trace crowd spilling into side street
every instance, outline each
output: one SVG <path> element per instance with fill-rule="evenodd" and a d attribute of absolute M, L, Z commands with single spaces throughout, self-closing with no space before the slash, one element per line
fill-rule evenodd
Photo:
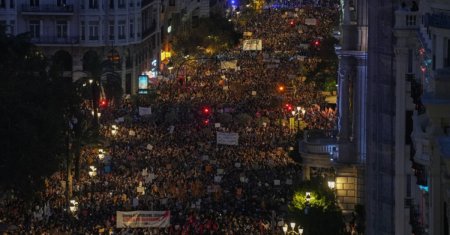
<path fill-rule="evenodd" d="M 200 66 L 184 67 L 180 76 L 154 84 L 155 99 L 151 101 L 141 98 L 136 104 L 125 98 L 120 107 L 102 109 L 100 132 L 109 141 L 100 153 L 98 147 L 82 149 L 79 179 L 74 179 L 72 198 L 77 204 L 77 210 L 72 213 L 67 209 L 66 186 L 66 171 L 59 171 L 46 181 L 46 187 L 31 204 L 25 203 L 11 192 L 0 195 L 0 221 L 13 226 L 14 234 L 233 234 L 283 234 L 282 227 L 286 223 L 288 207 L 294 189 L 302 180 L 301 166 L 292 155 L 296 131 L 300 128 L 313 129 L 333 129 L 336 121 L 336 109 L 328 105 L 314 82 L 291 82 L 299 77 L 299 66 L 314 66 L 314 61 L 307 61 L 298 57 L 301 45 L 331 33 L 331 16 L 336 14 L 337 9 L 308 7 L 299 9 L 267 9 L 247 21 L 239 30 L 243 32 L 252 32 L 251 38 L 262 39 L 263 51 L 242 51 L 242 45 L 221 55 L 236 61 L 236 68 L 223 70 L 219 61 L 202 61 Z M 170 211 L 170 226 L 165 228 L 149 228 L 133 229 L 116 227 L 116 211 Z M 217 144 L 217 132 L 238 133 L 238 145 Z M 316 26 L 292 27 L 290 21 L 303 22 L 307 18 L 318 18 L 321 22 Z M 138 106 L 151 107 L 151 115 L 140 115 Z M 294 130 L 286 121 L 293 117 L 296 122 Z"/>

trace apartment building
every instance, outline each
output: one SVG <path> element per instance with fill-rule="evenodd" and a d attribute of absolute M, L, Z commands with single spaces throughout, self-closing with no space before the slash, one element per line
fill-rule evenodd
<path fill-rule="evenodd" d="M 119 73 L 125 93 L 132 94 L 137 93 L 137 76 L 146 71 L 158 70 L 160 44 L 160 26 L 159 15 L 161 11 L 161 0 L 27 0 L 0 0 L 0 24 L 7 26 L 7 33 L 18 34 L 29 32 L 33 43 L 40 47 L 46 56 L 53 60 L 64 61 L 65 76 L 71 76 L 75 81 L 86 73 L 83 64 L 83 58 L 95 54 L 103 60 L 111 60 L 114 64 L 115 72 Z"/>
<path fill-rule="evenodd" d="M 450 54 L 450 2 L 443 0 L 398 1 L 370 1 L 369 8 L 368 86 L 366 90 L 368 98 L 367 113 L 367 151 L 366 178 L 367 234 L 438 234 L 449 234 L 448 204 L 450 193 L 449 177 L 450 135 L 449 131 L 450 115 L 450 72 L 448 59 Z"/>

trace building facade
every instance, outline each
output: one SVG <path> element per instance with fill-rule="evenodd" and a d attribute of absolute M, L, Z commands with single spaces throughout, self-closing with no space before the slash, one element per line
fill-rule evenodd
<path fill-rule="evenodd" d="M 137 93 L 137 78 L 141 73 L 157 69 L 160 47 L 160 28 L 159 15 L 161 11 L 161 2 L 157 0 L 82 0 L 78 1 L 72 0 L 2 0 L 0 4 L 0 24 L 7 26 L 7 32 L 14 35 L 29 32 L 32 42 L 39 46 L 47 57 L 53 60 L 64 60 L 65 76 L 71 76 L 75 80 L 84 75 L 83 58 L 91 54 L 95 54 L 103 60 L 109 60 L 115 63 L 115 72 L 119 73 L 125 93 L 132 94 Z"/>
<path fill-rule="evenodd" d="M 369 24 L 368 72 L 367 140 L 366 188 L 367 226 L 367 234 L 449 234 L 448 204 L 450 189 L 448 182 L 449 175 L 448 160 L 449 155 L 450 89 L 449 55 L 450 41 L 450 2 L 443 0 L 423 0 L 419 1 L 370 1 Z"/>

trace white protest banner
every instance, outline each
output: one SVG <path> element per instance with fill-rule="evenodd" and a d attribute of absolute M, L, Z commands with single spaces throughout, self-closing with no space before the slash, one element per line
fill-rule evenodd
<path fill-rule="evenodd" d="M 292 179 L 287 179 L 286 181 L 286 185 L 292 185 Z"/>
<path fill-rule="evenodd" d="M 237 66 L 237 60 L 233 60 L 229 61 L 222 61 L 220 62 L 221 66 L 221 69 L 225 70 L 228 69 L 236 70 Z"/>
<path fill-rule="evenodd" d="M 240 178 L 240 182 L 244 183 L 246 181 L 246 177 L 245 176 L 241 176 Z"/>
<path fill-rule="evenodd" d="M 275 186 L 280 185 L 280 180 L 274 180 L 274 185 L 277 185 Z"/>
<path fill-rule="evenodd" d="M 219 183 L 221 182 L 222 178 L 222 176 L 214 176 L 214 182 Z"/>
<path fill-rule="evenodd" d="M 129 133 L 130 136 L 135 136 L 136 133 L 134 132 L 136 131 L 130 130 Z"/>
<path fill-rule="evenodd" d="M 252 96 L 256 96 L 257 92 L 256 91 L 252 91 L 251 95 L 252 93 Z"/>
<path fill-rule="evenodd" d="M 116 119 L 115 120 L 116 123 L 120 123 L 124 122 L 124 117 L 120 117 Z"/>
<path fill-rule="evenodd" d="M 139 115 L 142 116 L 151 115 L 152 113 L 151 107 L 139 107 Z"/>
<path fill-rule="evenodd" d="M 126 211 L 128 212 L 122 211 L 116 211 L 116 227 L 119 228 L 149 228 L 147 227 L 161 228 L 170 227 L 170 211 Z"/>
<path fill-rule="evenodd" d="M 153 148 L 154 147 L 150 144 L 147 144 L 146 148 L 149 150 L 152 150 Z"/>
<path fill-rule="evenodd" d="M 313 26 L 317 25 L 317 19 L 313 18 L 306 18 L 304 23 L 306 24 L 304 25 L 315 25 Z"/>
<path fill-rule="evenodd" d="M 224 174 L 224 169 L 223 169 L 219 168 L 221 169 L 217 169 L 217 174 Z"/>
<path fill-rule="evenodd" d="M 262 40 L 260 39 L 248 39 L 243 41 L 243 49 L 244 51 L 253 50 L 261 51 L 262 49 Z"/>
<path fill-rule="evenodd" d="M 219 123 L 215 123 L 215 128 L 220 128 L 221 126 L 221 124 Z"/>
<path fill-rule="evenodd" d="M 137 187 L 137 193 L 145 194 L 145 187 Z"/>
<path fill-rule="evenodd" d="M 230 145 L 238 145 L 239 134 L 234 132 L 217 132 L 217 140 L 216 138 L 217 144 Z"/>

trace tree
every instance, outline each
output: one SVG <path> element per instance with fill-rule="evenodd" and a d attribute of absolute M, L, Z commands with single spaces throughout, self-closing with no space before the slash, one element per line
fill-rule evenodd
<path fill-rule="evenodd" d="M 233 24 L 226 19 L 218 15 L 213 15 L 209 17 L 200 18 L 193 23 L 193 27 L 187 31 L 188 30 L 175 30 L 172 43 L 175 52 L 181 52 L 182 55 L 195 54 L 207 54 L 212 55 L 218 52 L 231 48 L 237 44 L 242 35 L 234 30 Z"/>
<path fill-rule="evenodd" d="M 7 35 L 0 31 L 0 84 L 0 130 L 0 147 L 2 154 L 0 161 L 0 189 L 12 189 L 29 197 L 33 196 L 35 192 L 44 186 L 44 180 L 55 172 L 66 159 L 68 146 L 67 135 L 70 130 L 69 123 L 72 111 L 79 105 L 75 95 L 75 90 L 70 79 L 64 79 L 55 72 L 51 77 L 47 71 L 48 66 L 47 60 L 37 47 L 30 43 L 30 38 L 28 34 L 23 34 L 16 36 Z"/>
<path fill-rule="evenodd" d="M 300 224 L 304 229 L 306 235 L 325 235 L 334 234 L 336 235 L 345 234 L 345 225 L 342 213 L 340 209 L 337 205 L 337 200 L 333 191 L 330 190 L 324 182 L 324 178 L 316 178 L 309 181 L 305 181 L 295 190 L 292 202 L 289 208 L 292 217 L 297 224 Z M 310 200 L 308 203 L 306 197 L 306 192 L 310 192 Z"/>

